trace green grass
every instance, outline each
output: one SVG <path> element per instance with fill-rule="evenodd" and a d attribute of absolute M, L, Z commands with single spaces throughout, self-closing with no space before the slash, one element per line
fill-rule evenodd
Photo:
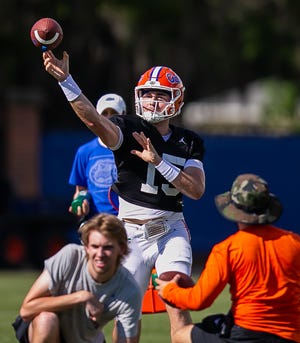
<path fill-rule="evenodd" d="M 25 295 L 31 286 L 38 274 L 38 271 L 0 271 L 0 343 L 17 343 L 13 329 L 11 325 L 18 313 L 21 304 Z M 151 343 L 155 342 L 160 343 L 165 343 L 170 342 L 169 333 L 169 323 L 167 313 L 162 313 L 158 314 L 152 314 L 144 315 L 142 321 L 142 333 L 140 343 Z M 230 302 L 227 288 L 218 298 L 210 308 L 203 311 L 195 312 L 191 312 L 192 317 L 194 322 L 199 322 L 207 315 L 214 313 L 227 312 Z M 104 329 L 107 343 L 111 343 L 112 323 L 109 323 Z M 198 274 L 193 276 L 196 281 Z"/>
<path fill-rule="evenodd" d="M 14 331 L 11 325 L 18 313 L 21 304 L 25 295 L 31 286 L 38 273 L 31 271 L 2 271 L 0 274 L 0 329 L 1 343 L 13 343 L 17 342 L 15 336 Z"/>

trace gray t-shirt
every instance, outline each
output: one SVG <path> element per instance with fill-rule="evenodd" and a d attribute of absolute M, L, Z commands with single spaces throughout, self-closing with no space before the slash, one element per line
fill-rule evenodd
<path fill-rule="evenodd" d="M 104 306 L 104 312 L 101 318 L 100 326 L 96 328 L 86 314 L 85 304 L 79 304 L 70 309 L 58 313 L 60 320 L 60 328 L 66 343 L 103 342 L 102 327 L 109 321 L 117 317 L 118 332 L 120 337 L 133 337 L 137 335 L 141 304 L 142 297 L 138 285 L 128 270 L 121 265 L 113 277 L 108 281 L 104 283 L 97 283 L 90 275 L 87 268 L 87 261 L 84 247 L 76 244 L 68 244 L 56 254 L 45 261 L 45 266 L 51 277 L 51 284 L 49 288 L 52 295 L 55 296 L 73 293 L 82 290 L 87 290 L 94 294 Z"/>

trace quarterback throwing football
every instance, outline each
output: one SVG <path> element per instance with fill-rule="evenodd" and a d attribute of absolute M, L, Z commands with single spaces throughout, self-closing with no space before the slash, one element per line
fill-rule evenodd
<path fill-rule="evenodd" d="M 184 87 L 180 78 L 171 68 L 160 66 L 153 67 L 142 75 L 135 89 L 135 98 L 136 116 L 124 115 L 108 119 L 98 114 L 94 106 L 83 93 L 69 73 L 69 56 L 65 51 L 62 59 L 57 59 L 51 50 L 43 53 L 45 70 L 56 79 L 76 114 L 89 129 L 95 134 L 113 151 L 118 171 L 118 180 L 112 187 L 119 197 L 119 218 L 125 223 L 131 251 L 124 264 L 134 276 L 144 294 L 147 288 L 152 268 L 155 267 L 159 277 L 165 280 L 170 279 L 176 274 L 182 274 L 182 280 L 187 284 L 191 275 L 192 255 L 189 233 L 183 216 L 182 199 L 183 195 L 196 200 L 201 198 L 205 189 L 205 175 L 203 166 L 204 146 L 203 140 L 194 132 L 170 124 L 170 119 L 180 114 L 183 105 Z M 177 330 L 191 321 L 189 313 L 167 305 L 171 329 L 171 338 L 175 335 Z"/>

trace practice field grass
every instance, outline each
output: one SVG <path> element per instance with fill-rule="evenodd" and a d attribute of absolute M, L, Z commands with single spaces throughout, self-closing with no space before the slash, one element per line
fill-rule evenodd
<path fill-rule="evenodd" d="M 36 271 L 0 271 L 0 343 L 13 343 L 17 342 L 11 324 L 14 320 L 17 314 L 22 301 L 33 282 L 39 273 Z M 166 343 L 170 342 L 169 333 L 169 321 L 166 313 L 159 314 L 149 314 L 143 316 L 142 327 L 141 343 Z M 227 288 L 218 298 L 209 309 L 199 312 L 192 312 L 193 321 L 198 322 L 207 315 L 213 313 L 228 312 L 230 302 Z M 107 343 L 111 343 L 111 338 L 112 324 L 110 323 L 103 329 L 106 337 Z M 199 274 L 194 274 L 194 280 L 196 280 Z"/>

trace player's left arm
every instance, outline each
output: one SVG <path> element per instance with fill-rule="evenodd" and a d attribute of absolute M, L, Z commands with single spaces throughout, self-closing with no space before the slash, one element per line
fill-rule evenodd
<path fill-rule="evenodd" d="M 205 175 L 203 169 L 198 168 L 189 166 L 183 170 L 181 170 L 176 178 L 171 182 L 173 186 L 183 194 L 191 198 L 192 199 L 197 200 L 201 198 L 205 191 Z"/>
<path fill-rule="evenodd" d="M 134 131 L 133 136 L 141 146 L 143 150 L 142 151 L 136 150 L 132 150 L 131 153 L 146 161 L 144 162 L 152 163 L 155 167 L 165 178 L 169 182 L 179 191 L 190 198 L 196 200 L 200 199 L 204 193 L 205 189 L 205 175 L 201 161 L 188 162 L 183 170 L 180 169 L 173 164 L 162 159 L 153 146 L 149 138 L 146 137 L 143 132 L 138 133 Z"/>

